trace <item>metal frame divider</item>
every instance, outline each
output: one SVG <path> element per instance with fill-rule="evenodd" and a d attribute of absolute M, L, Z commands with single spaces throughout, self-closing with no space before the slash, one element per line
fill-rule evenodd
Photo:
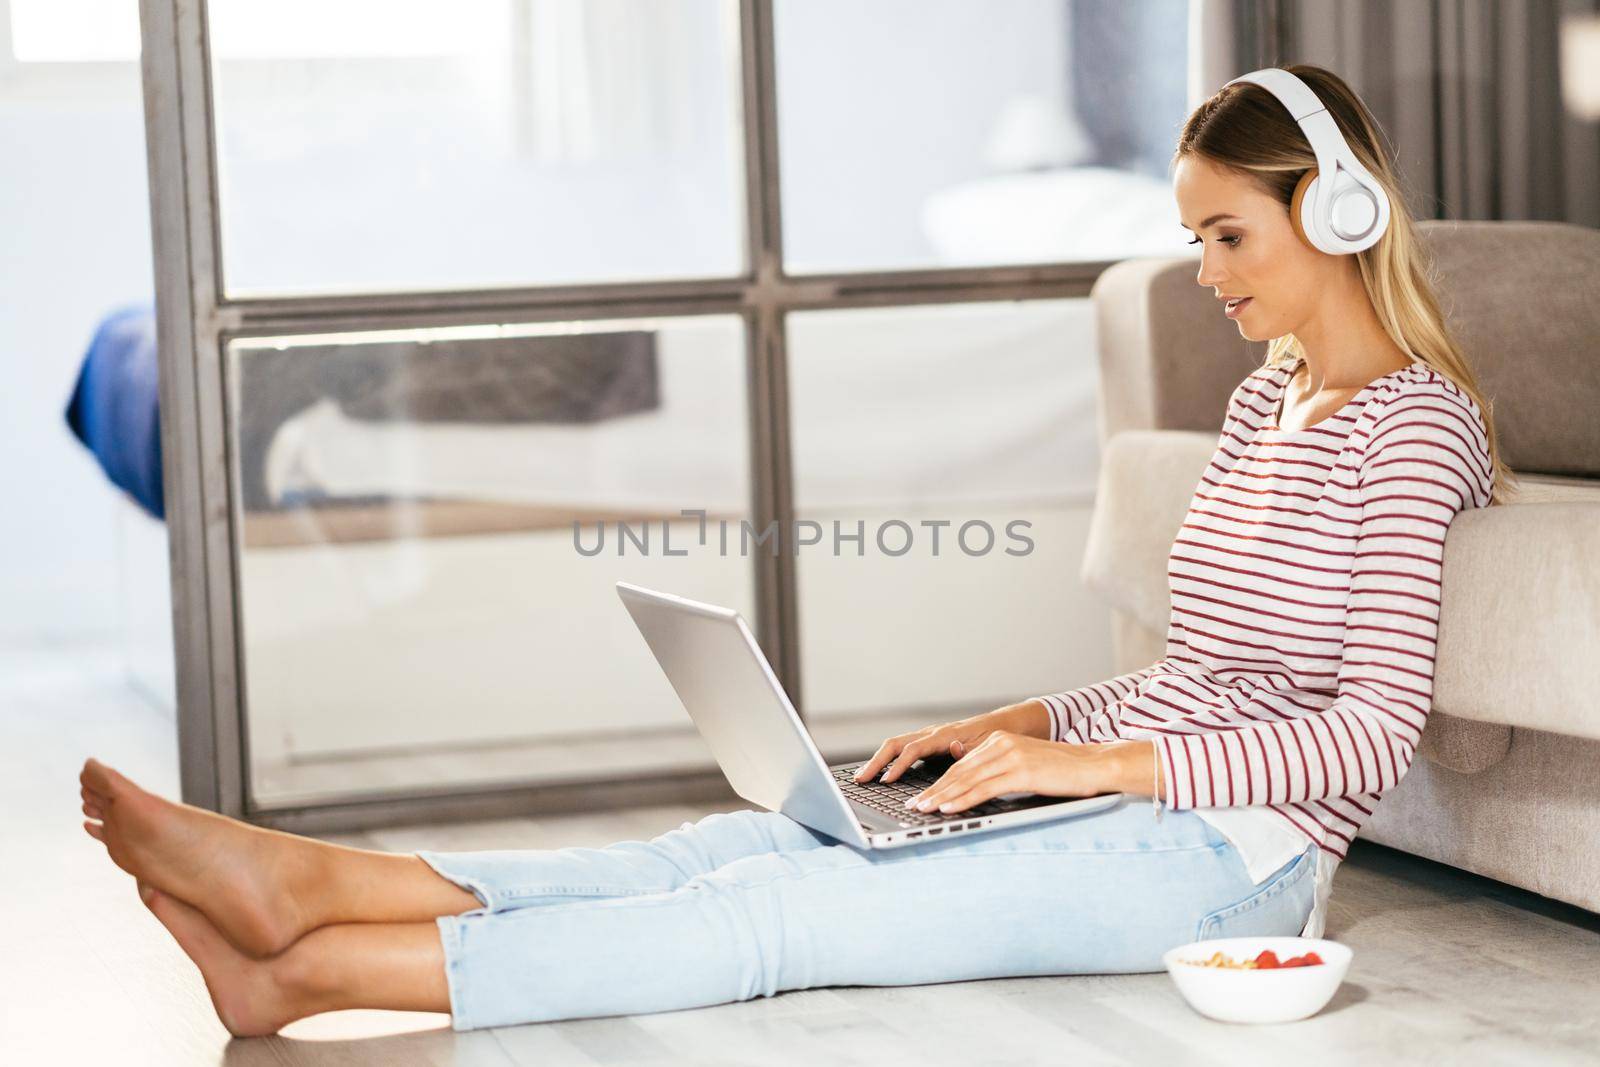
<path fill-rule="evenodd" d="M 144 96 L 157 302 L 163 468 L 171 570 L 181 784 L 185 801 L 255 822 L 303 830 L 328 830 L 428 818 L 471 817 L 728 796 L 721 772 L 679 772 L 631 778 L 377 795 L 289 808 L 257 808 L 250 797 L 235 547 L 237 542 L 226 421 L 226 346 L 234 338 L 285 333 L 716 313 L 740 315 L 746 328 L 754 520 L 758 528 L 794 529 L 785 322 L 788 311 L 1087 296 L 1106 262 L 790 276 L 783 269 L 773 0 L 723 0 L 738 7 L 745 172 L 746 270 L 737 277 L 652 282 L 321 296 L 228 298 L 223 281 L 216 176 L 215 129 L 205 0 L 141 0 Z M 778 553 L 755 553 L 758 636 L 780 679 L 801 708 L 795 556 L 786 543 Z"/>

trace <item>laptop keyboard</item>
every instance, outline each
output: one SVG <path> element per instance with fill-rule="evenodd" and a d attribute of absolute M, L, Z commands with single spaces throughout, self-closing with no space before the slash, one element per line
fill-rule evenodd
<path fill-rule="evenodd" d="M 1014 811 L 1019 805 L 1004 801 L 990 800 L 953 813 L 921 812 L 905 806 L 905 801 L 938 781 L 941 776 L 915 765 L 892 783 L 873 779 L 866 782 L 855 782 L 854 775 L 865 762 L 856 765 L 834 769 L 833 774 L 847 798 L 898 820 L 902 825 L 913 826 L 934 824 Z"/>

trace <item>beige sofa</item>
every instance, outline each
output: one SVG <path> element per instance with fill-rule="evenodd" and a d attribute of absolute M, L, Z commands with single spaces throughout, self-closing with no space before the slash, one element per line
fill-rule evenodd
<path fill-rule="evenodd" d="M 1417 758 L 1359 836 L 1600 912 L 1600 231 L 1561 223 L 1428 221 L 1420 227 L 1435 259 L 1436 286 L 1449 323 L 1492 403 L 1503 462 L 1522 477 L 1515 503 L 1461 513 L 1447 532 L 1434 703 Z M 1211 289 L 1196 284 L 1197 257 L 1120 261 L 1093 288 L 1102 383 L 1100 423 L 1103 452 L 1097 503 L 1083 566 L 1082 579 L 1112 606 L 1118 672 L 1145 667 L 1163 656 L 1170 609 L 1166 556 L 1216 442 L 1229 392 L 1265 359 L 1266 343 L 1246 342 L 1219 310 Z"/>

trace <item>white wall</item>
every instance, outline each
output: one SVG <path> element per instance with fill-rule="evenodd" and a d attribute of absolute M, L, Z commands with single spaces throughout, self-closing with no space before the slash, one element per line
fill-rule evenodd
<path fill-rule="evenodd" d="M 105 82 L 91 93 L 31 93 L 0 82 L 0 361 L 5 385 L 0 390 L 0 638 L 26 634 L 50 639 L 113 634 L 118 624 L 115 520 L 119 496 L 68 430 L 63 416 L 80 360 L 99 317 L 116 305 L 149 299 L 152 277 L 141 106 L 134 77 Z M 164 567 L 164 559 L 145 542 L 140 555 L 144 565 Z"/>

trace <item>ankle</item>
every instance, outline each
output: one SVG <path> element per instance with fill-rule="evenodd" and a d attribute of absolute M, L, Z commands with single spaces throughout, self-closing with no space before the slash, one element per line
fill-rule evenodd
<path fill-rule="evenodd" d="M 277 956 L 263 962 L 282 1011 L 294 1019 L 328 1009 L 338 998 L 339 991 L 332 978 L 333 969 L 326 958 L 321 958 L 315 938 L 301 938 Z"/>
<path fill-rule="evenodd" d="M 270 960 L 289 950 L 298 940 L 319 924 L 314 917 L 316 875 L 307 865 L 315 858 L 294 839 L 281 843 L 260 836 L 250 843 L 249 861 L 232 866 L 220 882 L 230 886 L 227 906 L 219 902 L 212 905 L 213 918 L 235 944 L 255 960 Z"/>

